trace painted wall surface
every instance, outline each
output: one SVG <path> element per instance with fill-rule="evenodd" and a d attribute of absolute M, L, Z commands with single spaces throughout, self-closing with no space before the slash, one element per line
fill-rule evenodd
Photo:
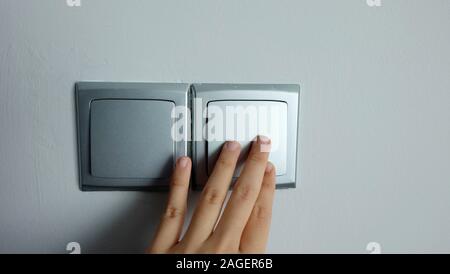
<path fill-rule="evenodd" d="M 51 252 L 66 253 L 66 244 L 73 241 L 79 242 L 83 252 L 142 252 L 150 240 L 164 205 L 166 193 L 122 192 L 81 192 L 78 187 L 74 91 L 74 82 L 85 80 L 169 82 L 208 82 L 301 83 L 301 97 L 299 182 L 297 190 L 277 190 L 268 252 L 347 252 L 366 253 L 367 242 L 379 242 L 383 252 L 450 252 L 450 0 L 381 0 L 381 7 L 370 7 L 365 0 L 265 1 L 213 1 L 81 0 L 81 7 L 68 7 L 65 0 L 34 1 L 0 0 L 0 252 Z M 199 194 L 193 193 L 191 198 L 194 202 Z"/>

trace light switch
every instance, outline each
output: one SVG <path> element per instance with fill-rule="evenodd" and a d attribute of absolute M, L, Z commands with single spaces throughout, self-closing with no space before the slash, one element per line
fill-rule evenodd
<path fill-rule="evenodd" d="M 274 101 L 213 101 L 208 104 L 208 109 L 215 108 L 223 113 L 221 121 L 215 121 L 214 126 L 222 126 L 221 132 L 229 134 L 223 140 L 236 140 L 240 142 L 241 146 L 241 153 L 234 176 L 238 178 L 243 167 L 245 159 L 249 151 L 252 141 L 259 135 L 263 135 L 271 138 L 271 149 L 269 159 L 276 167 L 276 175 L 279 176 L 286 174 L 287 153 L 287 103 Z M 217 159 L 224 141 L 207 140 L 208 159 L 208 175 L 210 175 Z"/>
<path fill-rule="evenodd" d="M 169 188 L 170 178 L 177 159 L 182 156 L 189 156 L 192 160 L 192 188 L 202 189 L 212 171 L 225 140 L 235 140 L 241 143 L 242 149 L 233 181 L 237 180 L 245 166 L 245 162 L 252 140 L 258 135 L 268 136 L 271 140 L 271 149 L 269 160 L 276 166 L 276 188 L 291 188 L 296 186 L 297 176 L 297 140 L 300 87 L 294 84 L 210 84 L 78 82 L 75 90 L 78 143 L 80 188 L 84 191 L 113 190 L 165 190 Z"/>
<path fill-rule="evenodd" d="M 177 158 L 188 155 L 188 141 L 190 134 L 190 127 L 186 128 L 181 134 L 182 138 L 175 140 L 172 136 L 172 128 L 174 119 L 173 110 L 177 107 L 188 109 L 189 84 L 137 83 L 123 83 L 81 82 L 76 84 L 76 93 L 78 136 L 80 189 L 85 190 L 163 190 L 168 189 L 170 177 Z"/>
<path fill-rule="evenodd" d="M 171 137 L 171 129 L 172 123 L 171 112 L 175 106 L 173 102 L 157 100 L 107 100 L 94 100 L 91 104 L 90 143 L 91 141 L 90 151 L 92 176 L 110 178 L 142 178 L 165 179 L 170 177 L 174 160 L 174 142 Z"/>
<path fill-rule="evenodd" d="M 277 188 L 291 188 L 296 186 L 297 172 L 297 144 L 299 97 L 300 90 L 299 85 L 284 84 L 192 84 L 191 89 L 194 100 L 192 105 L 193 129 L 193 147 L 194 189 L 202 189 L 213 169 L 223 143 L 227 140 L 238 140 L 243 148 L 237 168 L 234 174 L 233 181 L 237 180 L 245 164 L 245 160 L 250 146 L 250 141 L 257 135 L 262 135 L 270 137 L 272 141 L 272 146 L 269 160 L 275 165 L 277 171 L 276 176 Z"/>

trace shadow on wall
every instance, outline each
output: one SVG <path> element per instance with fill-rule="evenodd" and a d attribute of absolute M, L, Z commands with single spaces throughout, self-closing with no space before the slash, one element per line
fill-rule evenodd
<path fill-rule="evenodd" d="M 108 224 L 102 223 L 103 229 L 93 238 L 88 242 L 83 244 L 82 253 L 144 253 L 150 242 L 159 223 L 160 218 L 166 203 L 167 196 L 167 192 L 159 193 L 138 193 L 135 198 L 128 207 L 124 207 L 121 213 Z"/>
<path fill-rule="evenodd" d="M 168 192 L 140 192 L 136 194 L 136 199 L 117 216 L 112 222 L 104 225 L 104 229 L 99 231 L 98 234 L 92 236 L 89 241 L 83 244 L 82 253 L 144 253 L 150 243 L 159 223 L 167 202 Z M 183 233 L 185 232 L 197 203 L 201 195 L 201 191 L 193 191 L 191 190 L 188 195 L 188 206 L 184 224 Z"/>

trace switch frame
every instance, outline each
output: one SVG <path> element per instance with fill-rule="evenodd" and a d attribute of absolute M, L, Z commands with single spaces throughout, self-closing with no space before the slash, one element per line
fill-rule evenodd
<path fill-rule="evenodd" d="M 169 178 L 160 179 L 144 178 L 104 178 L 92 176 L 90 170 L 91 166 L 90 159 L 90 128 L 91 102 L 95 100 L 109 99 L 138 100 L 157 100 L 174 102 L 175 107 L 183 106 L 190 116 L 184 118 L 183 140 L 175 142 L 175 154 L 173 158 L 175 166 L 176 159 L 182 156 L 191 156 L 193 165 L 192 170 L 192 189 L 199 190 L 203 188 L 208 178 L 207 142 L 198 136 L 197 128 L 204 129 L 207 120 L 203 116 L 199 117 L 210 102 L 219 101 L 271 101 L 287 103 L 287 150 L 286 173 L 276 177 L 276 188 L 295 188 L 298 177 L 297 165 L 298 157 L 298 136 L 300 108 L 300 86 L 296 84 L 200 84 L 174 83 L 92 82 L 78 82 L 75 86 L 76 117 L 78 144 L 79 184 L 81 191 L 126 190 L 163 191 L 169 188 Z M 200 107 L 195 105 L 194 99 L 202 99 Z M 201 108 L 200 112 L 195 108 Z"/>
<path fill-rule="evenodd" d="M 78 82 L 75 88 L 75 98 L 77 114 L 78 153 L 79 175 L 79 182 L 81 190 L 86 191 L 109 190 L 150 190 L 154 191 L 167 190 L 169 186 L 169 178 L 158 179 L 146 178 L 108 178 L 96 177 L 91 174 L 90 151 L 90 125 L 91 103 L 95 100 L 108 99 L 121 100 L 138 99 L 168 101 L 172 102 L 177 106 L 189 107 L 189 84 L 181 83 L 135 83 L 95 82 Z M 185 125 L 184 139 L 175 143 L 175 152 L 174 163 L 178 157 L 189 155 L 189 147 L 188 142 L 190 135 L 190 125 Z"/>
<path fill-rule="evenodd" d="M 207 108 L 208 103 L 215 101 L 273 101 L 284 102 L 288 104 L 287 117 L 287 139 L 286 143 L 288 148 L 287 153 L 286 174 L 276 177 L 276 188 L 295 188 L 297 176 L 297 150 L 300 91 L 300 86 L 296 84 L 212 84 L 191 84 L 192 98 L 201 99 L 201 106 L 197 105 L 199 101 L 191 104 L 191 108 L 193 115 L 192 121 L 200 124 L 192 126 L 193 146 L 192 150 L 193 172 L 193 189 L 198 190 L 202 189 L 208 180 L 207 141 L 200 134 L 199 129 L 205 128 L 207 118 L 202 115 L 203 110 Z M 235 182 L 237 178 L 233 178 L 233 183 Z M 196 110 L 200 107 L 201 111 Z"/>

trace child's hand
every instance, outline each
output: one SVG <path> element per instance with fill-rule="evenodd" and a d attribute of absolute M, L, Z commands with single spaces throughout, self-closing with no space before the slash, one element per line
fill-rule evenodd
<path fill-rule="evenodd" d="M 167 207 L 153 241 L 149 249 L 149 253 L 263 253 L 266 247 L 271 220 L 272 206 L 275 187 L 275 167 L 268 160 L 270 141 L 267 137 L 258 137 L 257 141 L 253 143 L 244 167 L 234 187 L 230 198 L 219 221 L 218 219 L 227 193 L 229 188 L 240 152 L 239 142 L 231 141 L 225 144 L 213 171 L 202 193 L 188 229 L 183 238 L 180 238 L 187 208 L 187 199 L 192 161 L 187 157 L 181 157 L 177 161 L 171 182 L 171 187 Z"/>

